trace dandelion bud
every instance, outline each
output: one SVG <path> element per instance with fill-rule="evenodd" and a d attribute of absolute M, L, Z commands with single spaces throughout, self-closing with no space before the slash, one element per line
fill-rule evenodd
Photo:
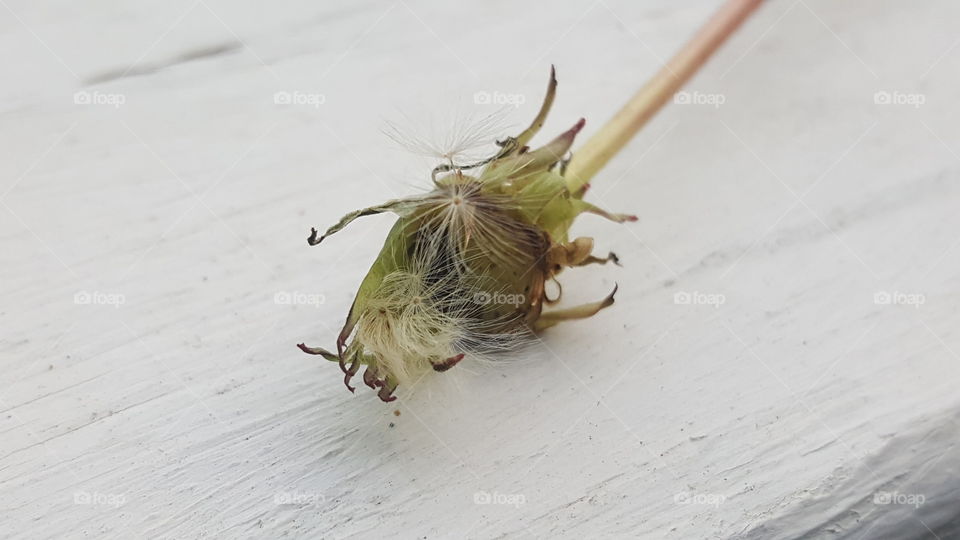
<path fill-rule="evenodd" d="M 307 241 L 313 246 L 359 217 L 387 212 L 399 216 L 375 262 L 362 282 L 337 341 L 337 353 L 300 344 L 301 349 L 339 363 L 347 387 L 353 392 L 352 380 L 363 366 L 362 380 L 385 401 L 393 401 L 396 387 L 410 384 L 430 370 L 447 371 L 468 355 L 481 355 L 514 347 L 536 332 L 564 320 L 589 317 L 613 303 L 613 293 L 600 301 L 562 310 L 544 311 L 544 304 L 556 301 L 545 294 L 545 285 L 564 268 L 618 261 L 612 253 L 603 258 L 592 255 L 592 238 L 568 239 L 568 231 L 575 218 L 584 212 L 597 214 L 617 222 L 636 221 L 635 216 L 611 214 L 581 199 L 586 189 L 570 192 L 564 174 L 567 155 L 584 123 L 583 119 L 539 149 L 526 146 L 544 123 L 555 96 L 557 84 L 553 70 L 542 108 L 528 129 L 497 143 L 501 149 L 492 157 L 474 164 L 446 163 L 435 168 L 432 174 L 434 189 L 425 195 L 394 200 L 348 214 L 319 237 L 315 228 Z"/>

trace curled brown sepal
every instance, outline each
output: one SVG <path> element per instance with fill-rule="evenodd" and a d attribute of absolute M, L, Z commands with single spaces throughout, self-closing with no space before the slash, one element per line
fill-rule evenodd
<path fill-rule="evenodd" d="M 337 362 L 339 362 L 339 358 L 337 355 L 330 352 L 322 348 L 316 347 L 312 347 L 306 346 L 303 342 L 296 345 L 300 350 L 307 354 L 323 356 L 326 360 Z"/>
<path fill-rule="evenodd" d="M 448 358 L 439 363 L 433 364 L 433 369 L 438 372 L 444 372 L 450 369 L 460 362 L 464 358 L 465 354 L 464 353 L 460 353 L 456 355 Z"/>
<path fill-rule="evenodd" d="M 409 201 L 402 199 L 395 199 L 380 205 L 365 208 L 351 212 L 345 215 L 335 224 L 327 229 L 323 235 L 317 238 L 318 232 L 316 228 L 311 228 L 311 233 L 307 240 L 310 246 L 314 246 L 320 244 L 324 239 L 333 234 L 340 231 L 353 221 L 360 217 L 379 214 L 385 212 L 392 211 L 400 215 L 405 204 L 409 204 Z"/>
<path fill-rule="evenodd" d="M 397 396 L 392 395 L 396 388 L 396 384 L 383 383 L 378 393 L 378 397 L 384 402 L 391 402 L 397 399 Z"/>

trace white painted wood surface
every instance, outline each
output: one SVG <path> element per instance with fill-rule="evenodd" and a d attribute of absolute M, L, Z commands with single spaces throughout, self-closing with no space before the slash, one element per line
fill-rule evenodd
<path fill-rule="evenodd" d="M 391 219 L 370 217 L 314 249 L 305 244 L 309 226 L 327 226 L 345 212 L 424 186 L 432 161 L 397 151 L 380 132 L 387 118 L 425 129 L 457 112 L 483 115 L 497 106 L 474 103 L 477 91 L 524 100 L 508 118 L 518 127 L 534 114 L 551 62 L 557 65 L 561 90 L 546 132 L 558 132 L 583 115 L 590 135 L 718 5 L 718 1 L 487 2 L 466 6 L 421 2 L 268 3 L 190 0 L 146 4 L 6 1 L 0 6 L 2 231 L 2 375 L 0 379 L 0 536 L 14 538 L 648 537 L 652 538 L 952 536 L 960 469 L 957 441 L 960 254 L 957 3 L 951 2 L 784 0 L 767 4 L 689 86 L 691 104 L 672 104 L 602 173 L 590 200 L 642 218 L 628 227 L 585 218 L 574 229 L 619 254 L 625 266 L 582 269 L 563 274 L 565 302 L 592 301 L 619 283 L 617 305 L 590 320 L 558 327 L 522 357 L 491 366 L 466 365 L 426 379 L 388 406 L 363 388 L 349 395 L 336 367 L 302 355 L 294 343 L 329 346 Z M 892 494 L 894 505 L 874 503 L 876 492 Z M 275 105 L 277 91 L 301 104 Z"/>

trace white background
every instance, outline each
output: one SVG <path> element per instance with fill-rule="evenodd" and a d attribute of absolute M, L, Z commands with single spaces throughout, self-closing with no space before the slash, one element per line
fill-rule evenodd
<path fill-rule="evenodd" d="M 370 537 L 793 537 L 807 531 L 869 538 L 901 520 L 930 537 L 939 525 L 907 504 L 876 504 L 876 491 L 926 496 L 928 509 L 948 503 L 938 489 L 957 484 L 958 271 L 960 214 L 957 2 L 783 0 L 767 3 L 687 87 L 692 96 L 722 97 L 723 105 L 671 104 L 600 174 L 588 199 L 613 211 L 636 213 L 641 221 L 623 226 L 584 216 L 572 232 L 597 238 L 597 252 L 617 251 L 624 266 L 582 268 L 563 274 L 565 304 L 596 300 L 618 283 L 617 304 L 592 319 L 555 327 L 526 353 L 490 367 L 466 363 L 443 375 L 430 375 L 387 406 L 362 386 L 351 396 L 336 366 L 299 353 L 296 342 L 332 347 L 355 290 L 393 220 L 367 217 L 316 248 L 306 246 L 310 226 L 326 227 L 348 211 L 427 187 L 431 160 L 402 151 L 381 133 L 387 122 L 440 135 L 453 119 L 493 113 L 498 106 L 474 103 L 477 91 L 523 96 L 501 136 L 513 133 L 535 115 L 551 63 L 557 65 L 560 92 L 540 142 L 586 116 L 589 137 L 719 5 L 719 1 L 476 2 L 239 2 L 224 0 L 125 2 L 35 2 L 4 0 L 0 4 L 0 113 L 0 316 L 0 536 L 21 538 Z M 276 105 L 275 92 L 322 97 L 323 104 Z M 722 305 L 676 303 L 676 293 L 722 296 Z M 277 303 L 278 292 L 318 302 Z"/>

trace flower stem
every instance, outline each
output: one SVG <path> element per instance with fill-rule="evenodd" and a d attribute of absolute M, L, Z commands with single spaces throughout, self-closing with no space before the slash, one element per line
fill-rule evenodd
<path fill-rule="evenodd" d="M 748 17 L 764 0 L 728 0 L 714 15 L 661 70 L 628 101 L 625 106 L 574 154 L 565 173 L 569 191 L 578 196 L 582 195 L 583 190 L 593 177 L 656 113 Z"/>

